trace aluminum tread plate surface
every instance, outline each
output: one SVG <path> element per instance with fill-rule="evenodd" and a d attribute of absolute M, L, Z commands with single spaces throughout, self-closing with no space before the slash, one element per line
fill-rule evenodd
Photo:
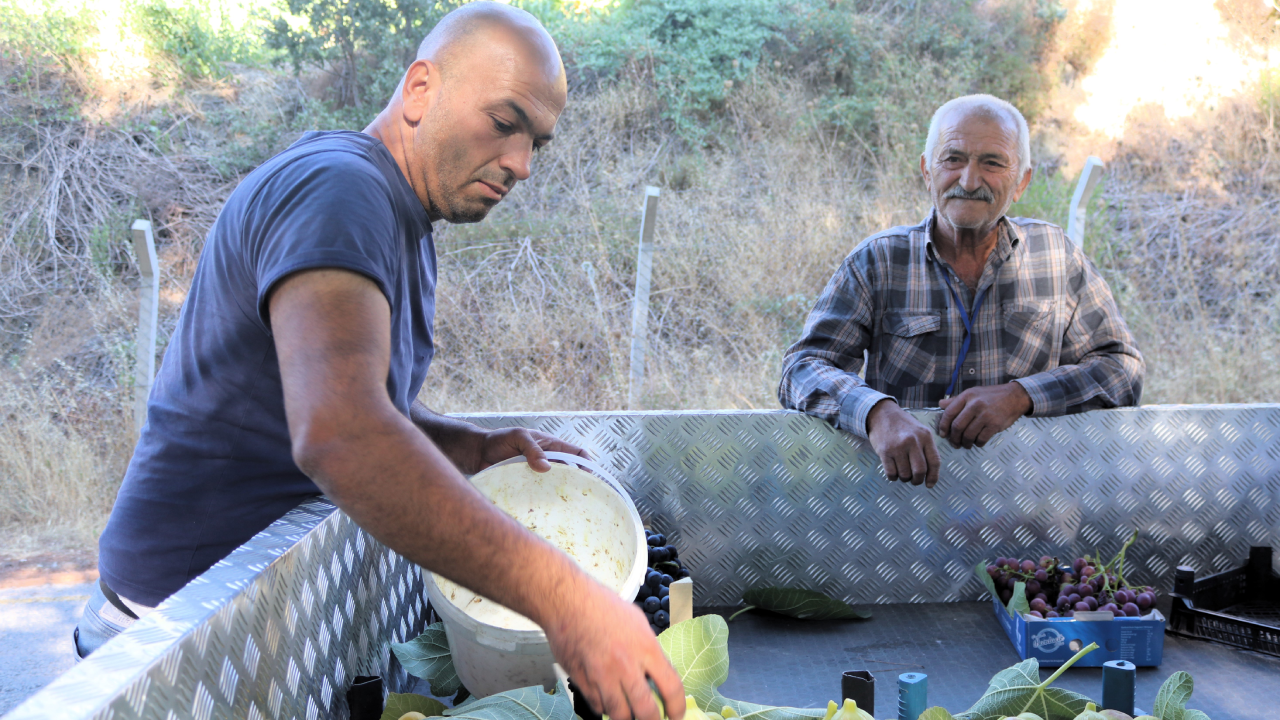
<path fill-rule="evenodd" d="M 976 599 L 984 594 L 972 571 L 977 561 L 1003 555 L 1064 557 L 1099 551 L 1108 558 L 1135 527 L 1141 535 L 1126 557 L 1136 580 L 1168 585 L 1174 566 L 1186 563 L 1205 573 L 1237 566 L 1247 557 L 1249 545 L 1280 546 L 1280 405 L 1215 406 L 1157 406 L 1092 412 L 1057 418 L 1024 418 L 981 449 L 955 449 L 934 435 L 943 463 L 943 478 L 933 490 L 885 480 L 870 445 L 817 419 L 790 411 L 498 414 L 461 416 L 487 427 L 514 425 L 537 429 L 576 442 L 607 463 L 630 488 L 645 521 L 671 537 L 694 572 L 696 605 L 725 606 L 737 604 L 744 589 L 764 585 L 800 585 L 857 603 L 939 602 Z M 931 429 L 940 411 L 911 411 Z"/>
<path fill-rule="evenodd" d="M 393 691 L 401 691 L 413 681 L 390 658 L 388 644 L 417 636 L 423 628 L 426 608 L 419 569 L 372 539 L 326 500 L 316 499 L 302 504 L 192 582 L 126 631 L 4 717 L 8 720 L 58 717 L 109 720 L 211 720 L 218 717 L 257 720 L 311 720 L 348 717 L 344 694 L 356 675 L 381 675 Z"/>
<path fill-rule="evenodd" d="M 1205 573 L 1238 565 L 1251 545 L 1280 546 L 1280 405 L 1152 407 L 1094 412 L 1062 418 L 1021 420 L 982 449 L 959 450 L 939 441 L 945 477 L 934 490 L 885 481 L 867 444 L 803 414 L 786 411 L 496 414 L 464 416 L 486 427 L 523 426 L 554 434 L 586 447 L 630 487 L 643 517 L 673 538 L 694 571 L 697 605 L 736 605 L 744 589 L 760 585 L 803 585 L 858 604 L 974 600 L 983 594 L 971 570 L 978 560 L 1003 555 L 1110 553 L 1134 526 L 1142 533 L 1128 560 L 1138 579 L 1166 585 L 1175 564 L 1188 563 Z M 346 717 L 345 691 L 356 674 L 381 674 L 393 691 L 408 689 L 409 679 L 390 657 L 387 643 L 414 637 L 424 625 L 425 605 L 420 570 L 375 541 L 327 501 L 305 502 L 157 608 L 154 612 L 6 716 L 14 720 L 51 717 L 165 720 L 228 718 L 291 720 Z M 931 427 L 938 412 L 918 411 L 913 414 Z"/>

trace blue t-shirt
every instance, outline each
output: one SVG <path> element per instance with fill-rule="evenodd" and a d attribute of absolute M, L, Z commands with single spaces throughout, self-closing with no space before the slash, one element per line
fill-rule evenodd
<path fill-rule="evenodd" d="M 305 269 L 340 268 L 359 273 L 376 282 L 391 307 L 391 358 L 386 388 L 396 407 L 406 415 L 424 380 L 432 355 L 436 260 L 428 214 L 384 145 L 374 137 L 354 132 L 310 133 L 248 175 L 235 189 L 212 227 L 149 399 L 147 420 L 100 543 L 100 574 L 113 590 L 132 601 L 153 607 L 305 499 L 321 491 L 292 461 L 279 367 L 268 314 L 269 292 L 286 276 Z"/>

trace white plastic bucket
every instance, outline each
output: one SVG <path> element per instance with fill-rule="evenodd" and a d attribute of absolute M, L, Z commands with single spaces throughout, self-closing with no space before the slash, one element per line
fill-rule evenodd
<path fill-rule="evenodd" d="M 644 579 L 647 563 L 647 546 L 642 523 L 630 495 L 596 463 L 569 454 L 548 452 L 548 458 L 570 464 L 553 463 L 548 473 L 535 473 L 523 458 L 514 458 L 477 473 L 469 480 L 499 508 L 573 558 L 588 575 L 617 591 L 622 598 L 632 601 Z M 423 578 L 432 605 L 445 624 L 451 655 L 460 680 L 472 694 L 479 697 L 538 684 L 549 690 L 555 686 L 554 660 L 545 635 L 531 620 L 429 571 Z"/>

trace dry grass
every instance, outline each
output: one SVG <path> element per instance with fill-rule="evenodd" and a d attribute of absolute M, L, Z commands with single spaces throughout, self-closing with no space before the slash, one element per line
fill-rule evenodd
<path fill-rule="evenodd" d="M 1280 216 L 1280 148 L 1272 114 L 1252 96 L 1224 103 L 1217 111 L 1174 125 L 1155 112 L 1134 120 L 1112 163 L 1104 193 L 1110 223 L 1093 248 L 1096 260 L 1110 270 L 1112 283 L 1148 361 L 1145 403 L 1239 402 L 1273 402 L 1280 398 L 1280 376 L 1274 370 L 1280 351 L 1280 247 L 1276 226 Z"/>
<path fill-rule="evenodd" d="M 664 130 L 650 86 L 636 77 L 572 101 L 551 148 L 537 158 L 535 174 L 481 225 L 442 227 L 439 232 L 438 353 L 422 397 L 442 412 L 625 408 L 636 241 L 644 185 L 662 186 L 653 282 L 645 408 L 772 408 L 782 354 L 838 262 L 866 235 L 891 225 L 915 223 L 929 206 L 915 171 L 916 149 L 882 139 L 836 142 L 813 119 L 803 89 L 790 78 L 764 72 L 731 94 L 724 124 L 711 147 L 688 149 Z M 252 129 L 297 110 L 299 85 L 269 72 L 244 70 L 239 81 L 165 96 L 144 83 L 126 102 L 94 104 L 92 121 L 35 121 L 4 124 L 0 156 L 0 356 L 0 554 L 93 544 L 127 462 L 134 436 L 129 407 L 135 301 L 126 229 L 138 213 L 157 223 L 163 271 L 162 327 L 172 327 L 209 223 L 245 165 L 219 166 L 217 161 L 262 144 Z M 1123 142 L 1106 151 L 1109 173 L 1090 222 L 1088 249 L 1109 279 L 1149 361 L 1145 403 L 1274 401 L 1280 380 L 1271 368 L 1280 350 L 1280 296 L 1276 296 L 1279 152 L 1272 114 L 1261 90 L 1185 123 L 1138 118 Z M 1043 214 L 1059 218 L 1072 182 L 1055 176 L 1051 156 Z M 1062 49 L 1085 66 L 1096 57 L 1097 46 L 1066 43 Z M 163 132 L 137 129 L 153 122 L 159 107 L 172 127 Z M 0 115 L 11 119 L 27 112 L 9 95 Z M 1052 152 L 1072 147 L 1069 127 L 1050 145 Z M 1104 20 L 1083 18 L 1086 31 Z"/>

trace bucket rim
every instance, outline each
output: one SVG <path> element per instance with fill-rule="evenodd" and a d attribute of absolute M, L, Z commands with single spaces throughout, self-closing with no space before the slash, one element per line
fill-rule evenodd
<path fill-rule="evenodd" d="M 648 547 L 642 520 L 631 496 L 619 482 L 598 463 L 579 456 L 553 451 L 545 451 L 546 457 L 583 471 L 602 482 L 620 495 L 628 515 L 631 519 L 636 535 L 636 555 L 631 569 L 618 592 L 620 597 L 629 602 L 633 600 L 643 582 L 648 566 Z M 452 622 L 461 622 L 477 638 L 491 629 L 525 641 L 546 641 L 545 632 L 539 627 L 529 630 L 517 630 L 487 623 L 473 617 L 445 597 L 435 580 L 436 573 L 426 568 L 421 568 L 425 587 L 433 606 L 444 621 L 447 614 Z M 503 466 L 529 462 L 524 456 L 517 456 L 493 465 L 467 478 L 470 479 Z"/>

